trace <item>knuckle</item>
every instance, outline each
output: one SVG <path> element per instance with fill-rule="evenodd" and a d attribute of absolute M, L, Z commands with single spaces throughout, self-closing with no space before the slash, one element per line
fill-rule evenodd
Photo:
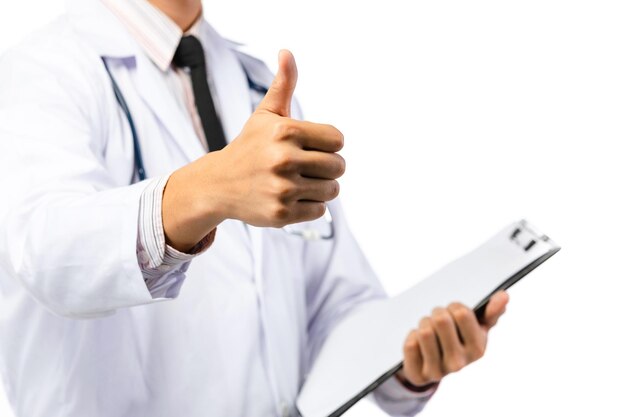
<path fill-rule="evenodd" d="M 425 329 L 430 329 L 432 328 L 432 324 L 430 318 L 426 317 L 425 317 L 421 319 L 419 323 L 418 330 Z"/>
<path fill-rule="evenodd" d="M 285 203 L 289 201 L 294 197 L 296 190 L 294 185 L 287 181 L 278 182 L 275 188 L 275 194 L 281 203 Z"/>
<path fill-rule="evenodd" d="M 459 307 L 452 309 L 452 313 L 457 320 L 464 321 L 471 320 L 473 313 L 467 307 L 463 306 L 459 306 Z"/>
<path fill-rule="evenodd" d="M 272 218 L 274 223 L 277 227 L 281 227 L 286 224 L 290 214 L 290 210 L 286 205 L 282 204 L 277 204 L 272 211 Z"/>
<path fill-rule="evenodd" d="M 419 348 L 419 344 L 416 331 L 412 331 L 408 336 L 405 342 L 404 347 L 404 351 L 407 352 L 411 352 L 415 351 Z"/>
<path fill-rule="evenodd" d="M 459 355 L 454 355 L 446 360 L 446 370 L 449 372 L 456 372 L 462 369 L 467 363 L 466 359 Z"/>
<path fill-rule="evenodd" d="M 274 125 L 274 130 L 273 135 L 275 139 L 282 140 L 287 140 L 292 139 L 297 136 L 299 131 L 298 127 L 294 124 L 288 119 L 285 119 L 278 122 Z"/>
<path fill-rule="evenodd" d="M 412 352 L 416 351 L 419 347 L 419 344 L 417 340 L 416 339 L 406 340 L 404 347 L 404 351 L 407 352 Z"/>
<path fill-rule="evenodd" d="M 434 330 L 429 326 L 430 327 L 419 328 L 417 332 L 418 333 L 418 337 L 419 339 L 428 341 L 434 338 Z"/>
<path fill-rule="evenodd" d="M 484 344 L 479 344 L 473 348 L 472 351 L 472 355 L 471 357 L 472 361 L 478 360 L 484 356 L 486 349 L 486 345 Z"/>
<path fill-rule="evenodd" d="M 443 378 L 443 372 L 437 367 L 433 366 L 426 366 L 423 371 L 423 375 L 427 381 L 437 381 Z"/>
<path fill-rule="evenodd" d="M 462 304 L 459 302 L 454 302 L 450 304 L 448 308 L 451 311 L 459 311 L 464 308 L 463 304 Z"/>
<path fill-rule="evenodd" d="M 438 316 L 444 313 L 443 308 L 441 307 L 436 307 L 432 309 L 431 314 L 432 317 Z"/>
<path fill-rule="evenodd" d="M 275 152 L 273 159 L 272 166 L 272 170 L 274 173 L 281 174 L 289 173 L 296 170 L 296 162 L 292 155 L 288 151 L 284 150 L 280 150 Z"/>
<path fill-rule="evenodd" d="M 434 326 L 438 328 L 442 326 L 443 325 L 445 325 L 446 321 L 445 317 L 444 317 L 440 315 L 435 315 L 437 316 L 433 316 L 433 322 Z"/>
<path fill-rule="evenodd" d="M 449 325 L 451 321 L 451 319 L 450 315 L 440 311 L 439 311 L 433 314 L 433 322 L 435 326 L 435 327 L 440 328 Z"/>

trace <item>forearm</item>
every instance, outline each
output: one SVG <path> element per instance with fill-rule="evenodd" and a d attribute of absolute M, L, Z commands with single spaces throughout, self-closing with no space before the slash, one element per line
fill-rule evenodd
<path fill-rule="evenodd" d="M 166 243 L 162 215 L 162 202 L 165 186 L 170 176 L 165 176 L 151 180 L 140 197 L 139 214 L 139 226 L 137 240 L 137 259 L 147 287 L 154 298 L 176 298 L 185 279 L 185 272 L 191 260 L 209 248 L 215 237 L 215 229 L 202 238 L 200 242 L 189 251 L 185 252 L 178 251 L 170 245 Z"/>
<path fill-rule="evenodd" d="M 226 218 L 228 212 L 226 194 L 217 183 L 219 176 L 214 174 L 215 166 L 219 161 L 219 151 L 205 156 L 208 161 L 196 161 L 176 171 L 169 177 L 162 196 L 162 220 L 166 243 L 181 252 L 189 253 Z"/>

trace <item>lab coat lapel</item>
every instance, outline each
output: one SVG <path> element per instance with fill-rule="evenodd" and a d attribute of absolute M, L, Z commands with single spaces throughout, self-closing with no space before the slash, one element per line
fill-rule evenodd
<path fill-rule="evenodd" d="M 143 54 L 137 54 L 137 77 L 135 81 L 138 93 L 146 104 L 155 115 L 158 120 L 171 135 L 190 162 L 202 156 L 205 152 L 189 120 L 176 105 L 173 96 L 170 100 L 168 96 L 170 93 L 158 68 Z"/>
<path fill-rule="evenodd" d="M 219 100 L 220 115 L 226 138 L 228 143 L 232 142 L 239 134 L 252 113 L 252 100 L 248 82 L 239 59 L 228 41 L 224 40 L 205 20 L 200 29 L 200 34 L 207 59 L 209 73 L 213 81 L 215 99 Z M 246 225 L 246 229 L 250 237 L 252 253 L 254 261 L 254 276 L 260 304 L 263 300 L 264 252 L 264 228 L 260 228 Z"/>
<path fill-rule="evenodd" d="M 99 55 L 107 58 L 124 59 L 127 63 L 129 58 L 133 58 L 136 65 L 136 75 L 135 84 L 139 95 L 161 124 L 175 141 L 188 160 L 192 161 L 202 156 L 205 152 L 189 120 L 176 105 L 174 99 L 168 99 L 169 91 L 159 70 L 142 51 L 128 31 L 110 11 L 98 0 L 70 0 L 68 4 L 68 13 L 71 23 L 83 39 L 92 46 Z"/>

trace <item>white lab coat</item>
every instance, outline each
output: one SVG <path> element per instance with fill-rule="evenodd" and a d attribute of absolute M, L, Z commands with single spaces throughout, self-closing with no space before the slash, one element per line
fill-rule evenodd
<path fill-rule="evenodd" d="M 278 229 L 251 228 L 233 220 L 219 226 L 216 241 L 206 253 L 170 273 L 187 276 L 175 299 L 153 299 L 145 284 L 137 262 L 138 202 L 146 182 L 129 185 L 134 168 L 132 142 L 128 123 L 115 100 L 101 57 L 106 57 L 134 116 L 148 176 L 162 176 L 202 156 L 204 152 L 188 120 L 165 94 L 162 78 L 122 25 L 96 0 L 75 0 L 66 15 L 4 56 L 0 62 L 0 374 L 10 401 L 19 417 L 134 417 L 211 416 L 244 417 L 294 414 L 294 401 L 317 350 L 330 328 L 355 305 L 385 294 L 350 233 L 338 202 L 330 203 L 337 235 L 332 241 L 305 242 Z M 221 62 L 212 71 L 227 139 L 233 141 L 252 111 L 251 96 L 238 60 L 245 59 L 258 83 L 267 85 L 273 77 L 262 63 L 238 54 L 229 43 L 211 31 L 212 44 L 207 47 L 208 62 Z M 411 400 L 406 413 L 417 410 Z"/>

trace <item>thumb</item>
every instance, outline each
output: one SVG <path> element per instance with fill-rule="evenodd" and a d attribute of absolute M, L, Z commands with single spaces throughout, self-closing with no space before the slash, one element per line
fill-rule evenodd
<path fill-rule="evenodd" d="M 286 50 L 281 50 L 279 54 L 279 67 L 276 75 L 264 98 L 258 106 L 257 110 L 264 110 L 285 117 L 290 117 L 292 96 L 296 86 L 298 74 L 297 68 L 294 57 L 290 51 Z"/>
<path fill-rule="evenodd" d="M 509 298 L 508 294 L 503 291 L 499 291 L 492 296 L 487 305 L 484 317 L 482 321 L 483 326 L 484 326 L 488 329 L 496 325 L 499 318 L 504 314 Z"/>

